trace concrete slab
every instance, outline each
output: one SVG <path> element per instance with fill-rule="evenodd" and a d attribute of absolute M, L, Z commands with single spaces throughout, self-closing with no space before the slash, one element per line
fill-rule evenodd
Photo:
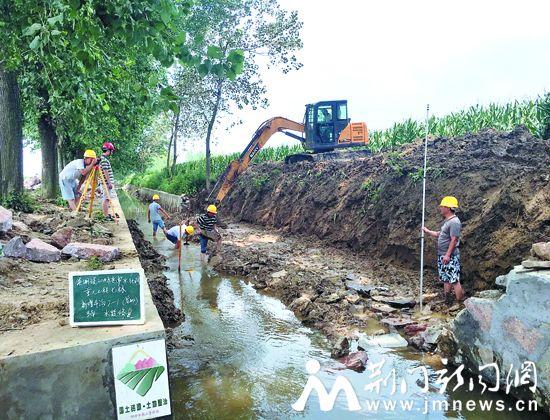
<path fill-rule="evenodd" d="M 34 418 L 116 418 L 116 406 L 114 392 L 111 357 L 112 346 L 166 337 L 164 328 L 147 286 L 145 296 L 146 323 L 142 325 L 74 328 L 57 320 L 50 320 L 28 326 L 24 329 L 4 332 L 0 337 L 0 412 L 9 419 Z M 113 225 L 114 245 L 119 247 L 124 258 L 123 264 L 117 264 L 117 268 L 139 268 L 140 264 L 121 207 L 115 199 L 115 210 L 121 217 L 118 225 Z"/>

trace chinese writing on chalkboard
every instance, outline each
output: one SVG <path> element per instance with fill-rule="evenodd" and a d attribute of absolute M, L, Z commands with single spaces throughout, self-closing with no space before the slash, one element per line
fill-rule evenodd
<path fill-rule="evenodd" d="M 139 320 L 142 316 L 142 310 L 143 304 L 142 300 L 143 288 L 141 272 L 133 270 L 113 270 L 82 273 L 72 273 L 71 282 L 71 316 L 74 323 L 106 323 Z"/>

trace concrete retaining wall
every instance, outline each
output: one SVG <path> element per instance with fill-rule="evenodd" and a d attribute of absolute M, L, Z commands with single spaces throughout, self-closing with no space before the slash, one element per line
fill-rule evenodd
<path fill-rule="evenodd" d="M 136 187 L 132 185 L 128 185 L 124 188 L 132 194 L 136 195 L 141 200 L 147 202 L 151 202 L 153 194 L 158 194 L 160 198 L 160 203 L 166 210 L 171 211 L 178 211 L 181 206 L 181 196 L 172 194 L 161 191 L 140 187 Z"/>
<path fill-rule="evenodd" d="M 512 365 L 512 372 L 521 368 L 522 363 L 529 361 L 536 365 L 537 389 L 535 397 L 547 411 L 550 405 L 550 270 L 526 270 L 522 266 L 518 266 L 507 275 L 498 277 L 496 282 L 498 286 L 506 287 L 506 294 L 493 293 L 492 298 L 473 297 L 465 300 L 465 308 L 451 324 L 451 342 L 448 346 L 450 359 L 455 365 L 465 364 L 473 373 L 482 375 L 489 383 L 500 382 L 500 387 L 505 387 L 507 375 Z M 525 395 L 525 391 L 512 386 L 511 393 L 519 398 L 533 398 L 533 395 Z M 487 368 L 480 371 L 479 367 L 496 362 L 500 372 L 498 377 L 494 368 Z M 534 383 L 534 377 L 530 376 L 529 383 Z M 485 291 L 486 296 L 492 294 Z"/>
<path fill-rule="evenodd" d="M 31 325 L 22 330 L 10 331 L 3 334 L 0 339 L 0 418 L 17 419 L 70 419 L 74 418 L 91 419 L 116 418 L 116 407 L 111 350 L 113 346 L 161 338 L 165 338 L 165 331 L 153 301 L 148 286 L 145 290 L 145 306 L 146 324 L 140 325 L 101 327 L 73 328 L 54 319 Z M 115 199 L 115 210 L 121 217 L 117 228 L 116 241 L 124 258 L 115 268 L 140 268 L 139 260 L 121 208 Z"/>

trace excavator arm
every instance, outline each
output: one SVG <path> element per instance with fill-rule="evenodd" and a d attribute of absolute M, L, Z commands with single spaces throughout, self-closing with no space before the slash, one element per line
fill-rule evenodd
<path fill-rule="evenodd" d="M 239 175 L 246 171 L 251 161 L 271 137 L 275 133 L 280 132 L 303 141 L 301 137 L 283 130 L 289 130 L 304 133 L 304 125 L 282 117 L 276 117 L 264 122 L 256 131 L 252 139 L 238 159 L 231 162 L 222 176 L 220 177 L 208 198 L 210 200 L 211 196 L 217 191 L 215 200 L 218 203 L 222 201 L 234 184 Z"/>

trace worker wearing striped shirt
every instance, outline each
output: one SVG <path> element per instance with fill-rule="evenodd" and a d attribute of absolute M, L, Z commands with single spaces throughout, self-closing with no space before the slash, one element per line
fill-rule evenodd
<path fill-rule="evenodd" d="M 215 241 L 216 245 L 215 252 L 219 252 L 221 245 L 221 236 L 217 228 L 218 223 L 217 214 L 217 209 L 215 205 L 209 205 L 205 214 L 202 215 L 197 218 L 197 224 L 200 230 L 199 238 L 201 247 L 201 254 L 206 256 L 207 250 L 207 245 L 209 240 Z"/>
<path fill-rule="evenodd" d="M 103 202 L 102 204 L 103 208 L 103 212 L 106 218 L 111 219 L 111 215 L 109 214 L 110 198 L 116 197 L 116 192 L 114 186 L 114 177 L 112 168 L 109 159 L 113 154 L 115 149 L 113 144 L 110 142 L 105 142 L 102 147 L 103 152 L 102 157 L 100 163 L 101 169 L 103 173 L 108 191 L 108 195 L 100 183 L 100 189 L 102 196 Z"/>

